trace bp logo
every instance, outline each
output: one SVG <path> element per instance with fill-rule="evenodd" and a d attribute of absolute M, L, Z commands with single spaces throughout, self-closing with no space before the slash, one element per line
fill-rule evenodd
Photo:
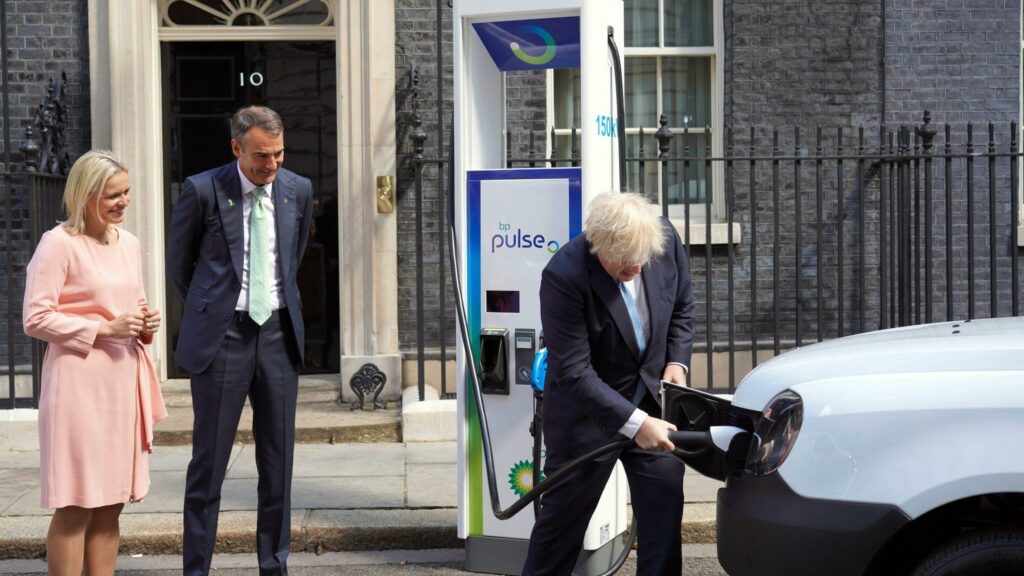
<path fill-rule="evenodd" d="M 537 68 L 580 68 L 580 18 L 576 16 L 564 17 L 518 20 L 479 22 L 473 23 L 473 27 L 496 66 L 502 71 L 539 69 Z"/>
<path fill-rule="evenodd" d="M 537 25 L 524 25 L 523 30 L 536 35 L 542 39 L 546 49 L 538 56 L 531 55 L 524 51 L 518 42 L 512 41 L 509 46 L 513 54 L 522 61 L 528 64 L 538 66 L 546 64 L 553 60 L 557 51 L 557 47 L 554 37 L 545 29 Z"/>
<path fill-rule="evenodd" d="M 509 474 L 509 481 L 510 487 L 515 494 L 520 497 L 524 496 L 534 487 L 533 482 L 533 467 L 531 462 L 527 460 L 523 460 L 514 464 L 511 468 Z M 541 480 L 545 479 L 542 473 Z"/>

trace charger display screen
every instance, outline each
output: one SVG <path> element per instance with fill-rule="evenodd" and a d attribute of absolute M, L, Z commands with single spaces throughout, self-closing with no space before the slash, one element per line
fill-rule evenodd
<path fill-rule="evenodd" d="M 486 308 L 489 313 L 520 313 L 520 291 L 498 291 L 486 290 Z"/>

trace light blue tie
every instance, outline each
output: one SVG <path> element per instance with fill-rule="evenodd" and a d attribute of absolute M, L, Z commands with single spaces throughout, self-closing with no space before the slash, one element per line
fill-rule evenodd
<path fill-rule="evenodd" d="M 250 216 L 249 247 L 249 316 L 258 325 L 264 324 L 271 315 L 271 308 L 269 290 L 270 273 L 269 226 L 268 217 L 262 205 L 263 187 L 255 187 L 252 192 L 252 204 Z"/>
<path fill-rule="evenodd" d="M 619 282 L 619 288 L 631 320 L 641 356 L 644 352 L 646 347 L 646 340 L 638 308 L 634 298 L 623 282 Z M 639 406 L 645 391 L 646 387 L 641 377 L 638 381 L 637 387 L 633 395 L 632 402 L 633 406 Z"/>
<path fill-rule="evenodd" d="M 623 282 L 619 282 L 619 287 L 633 326 L 639 350 L 642 356 L 646 347 L 646 341 L 642 324 L 638 308 L 634 298 Z"/>

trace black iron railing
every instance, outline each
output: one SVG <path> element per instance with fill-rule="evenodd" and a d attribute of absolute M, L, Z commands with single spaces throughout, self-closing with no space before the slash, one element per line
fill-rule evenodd
<path fill-rule="evenodd" d="M 996 128 L 990 123 L 981 142 L 972 124 L 935 126 L 926 111 L 921 125 L 854 129 L 748 128 L 726 130 L 720 156 L 704 150 L 679 149 L 663 115 L 660 119 L 657 156 L 648 155 L 641 145 L 638 155 L 626 159 L 633 166 L 631 188 L 661 202 L 663 214 L 671 215 L 688 249 L 695 294 L 697 329 L 696 352 L 706 352 L 704 369 L 691 373 L 696 386 L 709 390 L 732 391 L 746 370 L 791 347 L 876 329 L 937 321 L 1020 315 L 1019 156 L 1018 124 Z M 508 156 L 506 167 L 578 165 L 577 131 L 570 131 L 570 154 L 558 155 L 554 130 L 528 137 L 529 147 L 521 157 Z M 440 314 L 427 319 L 417 314 L 417 352 L 422 364 L 424 347 L 442 346 L 454 329 L 454 315 Z M 446 159 L 422 157 L 426 133 L 414 131 L 414 201 L 423 196 L 423 167 L 436 167 L 439 178 L 449 166 Z M 688 183 L 699 167 L 706 193 L 698 201 L 684 191 L 681 205 L 669 205 L 670 175 L 677 174 Z M 431 276 L 444 286 L 444 247 L 440 245 L 439 272 Z M 424 341 L 423 323 L 432 324 L 439 342 Z M 417 280 L 417 309 L 422 311 L 425 285 Z M 418 279 L 423 278 L 423 255 L 417 252 Z M 416 205 L 417 223 L 429 217 Z M 439 197 L 438 225 L 445 222 Z M 422 246 L 422 232 L 418 227 L 417 246 Z M 720 196 L 709 192 L 720 186 Z"/>
<path fill-rule="evenodd" d="M 8 295 L 7 336 L 11 350 L 18 341 L 30 341 L 30 364 L 23 364 L 23 359 L 17 354 L 9 353 L 9 361 L 5 367 L 8 377 L 0 397 L 0 409 L 19 408 L 37 408 L 40 388 L 40 370 L 46 343 L 25 336 L 21 328 L 21 293 L 14 291 Z M 63 208 L 61 203 L 66 176 L 33 172 L 13 174 L 9 181 L 13 191 L 28 191 L 29 236 L 30 246 L 35 248 L 44 232 L 52 228 L 60 221 L 64 219 Z M 7 253 L 13 253 L 13 242 L 9 242 Z M 7 280 L 13 284 L 13 277 Z"/>
<path fill-rule="evenodd" d="M 61 71 L 47 86 L 46 96 L 35 112 L 35 118 L 26 127 L 24 140 L 19 148 L 24 162 L 24 171 L 14 172 L 9 157 L 10 139 L 5 137 L 4 187 L 5 219 L 4 255 L 6 260 L 7 303 L 6 332 L 7 361 L 4 367 L 7 382 L 0 393 L 0 409 L 21 408 L 38 408 L 41 365 L 46 343 L 26 337 L 22 330 L 20 281 L 23 277 L 24 265 L 20 257 L 26 249 L 30 255 L 44 233 L 64 219 L 62 197 L 70 160 L 65 144 L 65 126 L 66 116 L 65 95 L 66 75 Z M 27 211 L 28 217 L 28 243 L 12 231 L 12 223 Z M 4 117 L 5 131 L 9 123 L 9 115 L 5 110 Z M 21 206 L 13 208 L 15 199 Z M 37 130 L 41 141 L 35 140 Z M 16 271 L 14 261 L 20 262 Z"/>

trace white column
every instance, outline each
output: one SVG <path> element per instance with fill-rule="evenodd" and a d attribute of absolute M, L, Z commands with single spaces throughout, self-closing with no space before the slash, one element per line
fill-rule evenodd
<path fill-rule="evenodd" d="M 401 388 L 401 361 L 398 353 L 397 276 L 397 233 L 396 214 L 378 214 L 375 192 L 376 175 L 395 175 L 396 158 L 395 129 L 395 52 L 394 5 L 393 1 L 339 0 L 336 16 L 338 83 L 339 187 L 341 358 L 342 395 L 347 401 L 355 398 L 349 387 L 350 378 L 363 364 L 372 363 L 386 374 L 387 382 L 382 398 L 398 399 Z"/>
<path fill-rule="evenodd" d="M 164 239 L 164 193 L 160 72 L 161 68 L 158 38 L 158 16 L 156 3 L 133 0 L 94 0 L 97 15 L 105 12 L 107 20 L 105 43 L 108 52 L 98 54 L 90 61 L 94 66 L 106 59 L 107 79 L 101 74 L 92 78 L 97 85 L 108 79 L 109 83 L 93 88 L 93 98 L 109 95 L 109 132 L 102 116 L 93 120 L 101 125 L 93 128 L 96 134 L 109 135 L 109 146 L 128 165 L 132 195 L 126 226 L 141 241 L 145 288 L 151 306 L 165 310 Z M 161 378 L 166 378 L 167 340 L 163 331 L 156 335 L 151 351 Z"/>

